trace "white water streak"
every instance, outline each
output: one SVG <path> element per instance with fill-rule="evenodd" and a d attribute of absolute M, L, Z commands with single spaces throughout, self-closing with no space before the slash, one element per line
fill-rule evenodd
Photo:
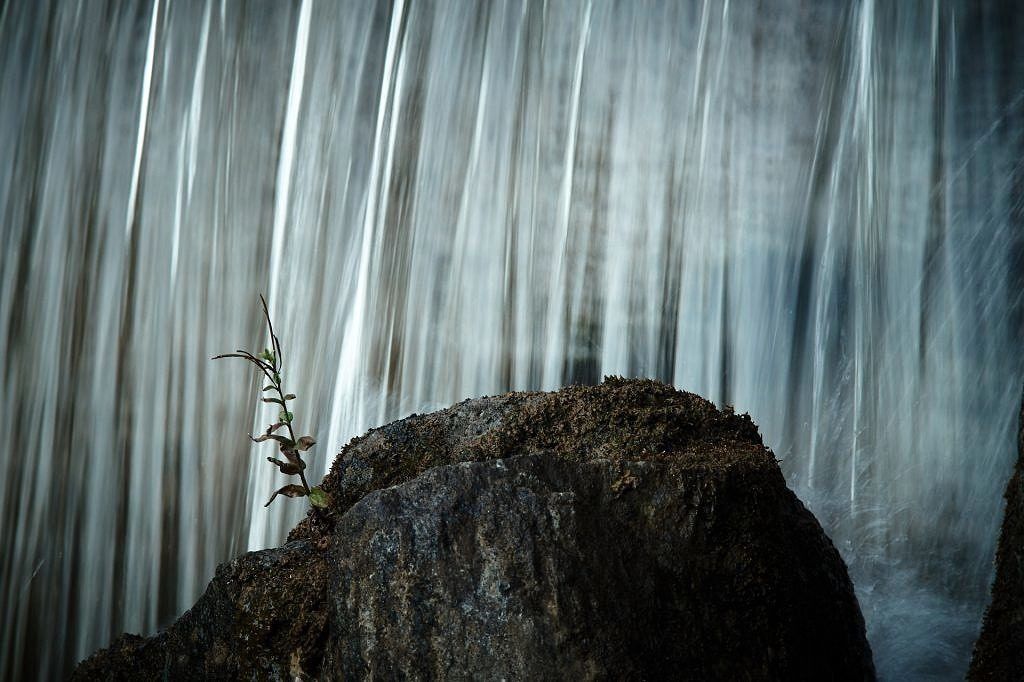
<path fill-rule="evenodd" d="M 150 102 L 150 97 L 156 40 L 157 28 L 160 10 L 160 0 L 154 0 L 151 17 L 142 88 L 140 98 L 140 108 L 130 189 L 125 221 L 125 232 L 127 236 L 131 234 L 134 224 L 139 185 L 140 172 L 146 135 Z"/>

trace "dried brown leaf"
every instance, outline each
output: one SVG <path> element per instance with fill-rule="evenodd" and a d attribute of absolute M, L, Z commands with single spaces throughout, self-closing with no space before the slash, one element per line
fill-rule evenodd
<path fill-rule="evenodd" d="M 283 474 L 290 475 L 296 475 L 305 469 L 305 464 L 301 459 L 297 462 L 286 462 L 272 457 L 268 457 L 267 460 L 276 465 Z"/>
<path fill-rule="evenodd" d="M 306 496 L 307 492 L 303 486 L 295 484 L 290 484 L 284 486 L 273 493 L 271 497 L 264 506 L 266 507 L 270 505 L 278 495 L 283 495 L 292 498 Z"/>
<path fill-rule="evenodd" d="M 269 440 L 274 440 L 280 443 L 282 448 L 287 447 L 293 447 L 294 443 L 286 437 L 278 435 L 269 434 L 265 434 L 258 437 L 254 437 L 250 434 L 250 439 L 254 442 L 263 442 Z"/>
<path fill-rule="evenodd" d="M 289 443 L 290 444 L 281 444 L 280 450 L 290 462 L 297 463 L 302 462 L 301 458 L 293 444 Z"/>

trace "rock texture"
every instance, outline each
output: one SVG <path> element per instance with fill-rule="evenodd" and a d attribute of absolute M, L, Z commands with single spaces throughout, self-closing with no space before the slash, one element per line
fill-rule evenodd
<path fill-rule="evenodd" d="M 1006 509 L 1000 535 L 996 558 L 996 576 L 992 588 L 992 600 L 986 612 L 980 637 L 976 643 L 968 676 L 969 680 L 1015 680 L 1024 676 L 1024 397 L 1022 399 L 1018 436 L 1018 459 L 1005 493 Z"/>
<path fill-rule="evenodd" d="M 196 604 L 165 631 L 151 638 L 123 634 L 108 648 L 97 653 L 77 666 L 71 679 L 92 680 L 198 680 L 221 679 L 290 680 L 303 676 L 306 668 L 318 670 L 322 656 L 327 613 L 324 607 L 328 574 L 324 553 L 305 540 L 279 548 L 247 553 L 219 567 L 214 578 Z"/>
<path fill-rule="evenodd" d="M 294 530 L 284 548 L 248 554 L 223 566 L 196 606 L 163 634 L 147 639 L 125 636 L 78 666 L 76 679 L 194 678 L 443 679 L 872 679 L 874 674 L 863 622 L 844 563 L 813 517 L 788 490 L 776 462 L 748 417 L 717 410 L 710 402 L 655 382 L 612 379 L 597 387 L 571 387 L 555 393 L 522 393 L 467 401 L 437 413 L 411 417 L 372 431 L 347 445 L 323 483 L 335 502 L 330 515 L 310 516 Z"/>

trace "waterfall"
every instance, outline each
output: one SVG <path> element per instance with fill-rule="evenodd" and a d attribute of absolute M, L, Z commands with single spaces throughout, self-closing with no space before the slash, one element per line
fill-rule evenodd
<path fill-rule="evenodd" d="M 302 503 L 262 506 L 280 478 L 244 435 L 267 423 L 249 370 L 210 356 L 264 343 L 257 295 L 266 292 L 285 353 L 298 428 L 317 437 L 311 477 L 317 480 L 347 440 L 375 425 L 479 395 L 597 381 L 607 374 L 655 377 L 753 415 L 796 492 L 818 516 L 852 569 L 881 675 L 892 680 L 962 676 L 986 600 L 1006 478 L 1010 472 L 1024 357 L 1024 12 L 998 0 L 721 1 L 493 0 L 106 2 L 0 2 L 0 404 L 9 432 L 0 485 L 0 679 L 51 679 L 122 631 L 152 633 L 192 605 L 220 563 L 243 551 L 278 544 L 303 513 Z"/>

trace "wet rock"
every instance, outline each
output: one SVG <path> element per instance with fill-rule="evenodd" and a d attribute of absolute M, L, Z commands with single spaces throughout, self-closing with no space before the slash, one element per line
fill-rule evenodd
<path fill-rule="evenodd" d="M 612 379 L 597 387 L 571 387 L 555 393 L 519 393 L 467 401 L 431 415 L 414 416 L 372 431 L 347 445 L 323 483 L 335 502 L 331 514 L 307 517 L 282 548 L 247 555 L 224 566 L 197 605 L 164 633 L 148 639 L 125 637 L 79 666 L 79 679 L 144 677 L 171 669 L 171 678 L 210 677 L 277 679 L 298 674 L 324 679 L 475 678 L 872 679 L 874 675 L 863 622 L 845 566 L 818 523 L 787 488 L 777 464 L 748 417 L 718 410 L 706 400 L 655 382 Z M 286 558 L 297 572 L 283 584 L 276 579 Z"/>
<path fill-rule="evenodd" d="M 996 555 L 996 575 L 992 588 L 992 599 L 984 618 L 981 634 L 976 643 L 968 676 L 969 680 L 1015 680 L 1024 675 L 1024 399 L 1022 399 L 1018 436 L 1018 460 L 1005 492 L 1006 508 Z"/>

